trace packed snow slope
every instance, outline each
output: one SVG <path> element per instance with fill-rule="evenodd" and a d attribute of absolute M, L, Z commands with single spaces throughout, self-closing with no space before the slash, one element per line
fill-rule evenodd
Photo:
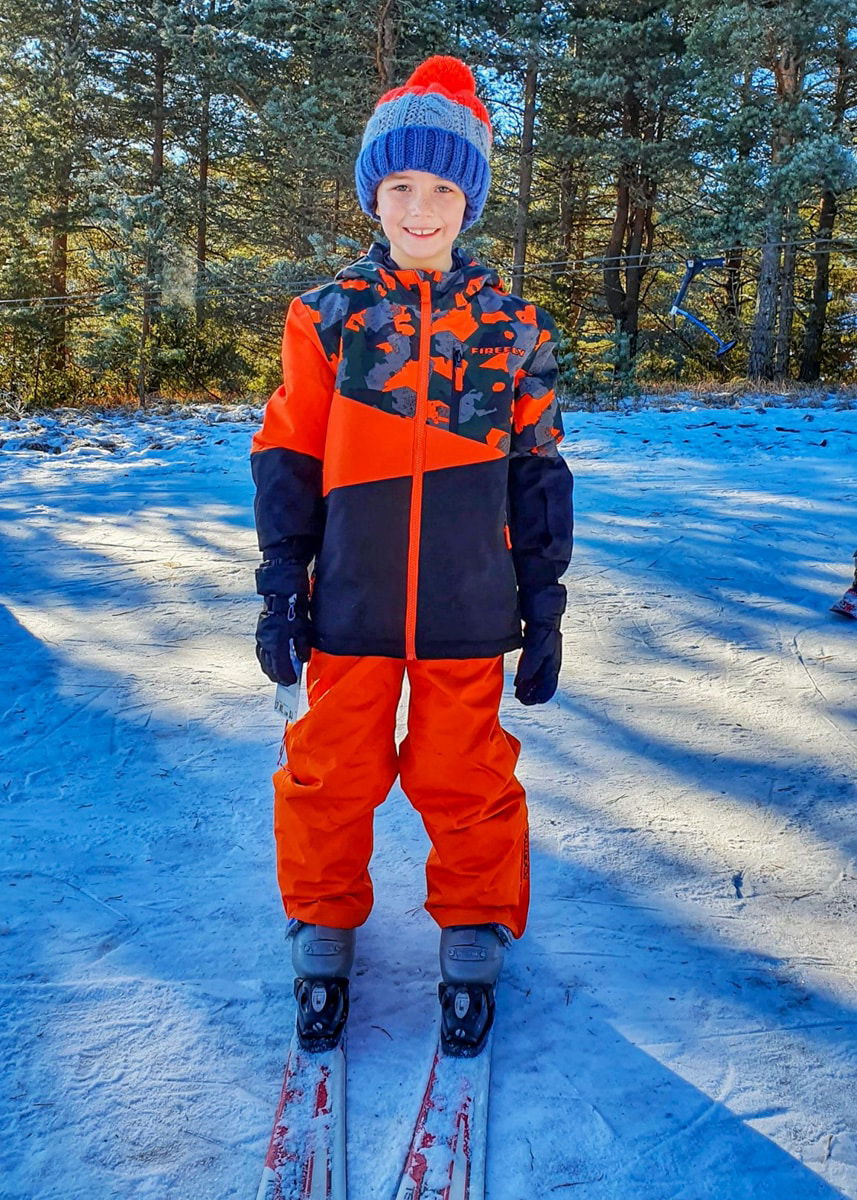
<path fill-rule="evenodd" d="M 510 957 L 499 994 L 488 1165 L 489 1200 L 823 1200 L 857 1196 L 857 688 L 857 624 L 827 611 L 848 585 L 857 533 L 857 410 L 767 408 L 749 403 L 738 409 L 567 413 L 564 451 L 575 473 L 578 519 L 560 692 L 545 708 L 523 709 L 507 690 L 502 717 L 524 746 L 520 767 L 532 808 L 533 899 L 530 928 Z M 253 654 L 255 545 L 248 457 L 251 411 L 137 418 L 60 417 L 0 422 L 0 672 L 3 824 L 0 1196 L 5 1200 L 253 1200 L 269 1134 L 293 1015 L 289 961 L 273 868 L 270 780 L 282 731 Z M 435 1036 L 436 931 L 422 908 L 426 835 L 398 789 L 377 815 L 376 909 L 360 935 L 349 1040 L 349 1166 L 353 1198 L 388 1200 L 401 1168 Z"/>

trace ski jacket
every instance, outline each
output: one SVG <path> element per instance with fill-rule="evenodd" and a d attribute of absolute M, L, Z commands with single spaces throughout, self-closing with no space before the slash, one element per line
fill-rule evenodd
<path fill-rule="evenodd" d="M 279 565 L 315 562 L 310 607 L 314 645 L 326 653 L 415 659 L 493 657 L 522 645 L 521 618 L 536 620 L 539 592 L 557 591 L 571 554 L 571 474 L 557 450 L 563 428 L 556 400 L 556 326 L 539 308 L 503 291 L 497 274 L 455 249 L 450 273 L 398 269 L 384 245 L 375 244 L 369 253 L 326 284 L 295 299 L 288 310 L 282 346 L 283 384 L 272 394 L 251 450 L 257 530 L 270 581 Z"/>

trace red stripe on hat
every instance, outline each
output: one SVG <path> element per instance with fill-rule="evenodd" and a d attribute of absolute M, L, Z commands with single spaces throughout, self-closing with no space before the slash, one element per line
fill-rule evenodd
<path fill-rule="evenodd" d="M 490 117 L 483 103 L 474 95 L 458 93 L 451 93 L 445 88 L 439 85 L 431 85 L 423 87 L 409 87 L 405 85 L 390 91 L 382 96 L 375 106 L 376 110 L 383 104 L 408 94 L 415 95 L 424 95 L 430 93 L 439 94 L 452 101 L 468 108 L 486 125 L 491 133 L 491 124 Z"/>
<path fill-rule="evenodd" d="M 437 93 L 454 102 L 466 107 L 491 130 L 491 122 L 487 109 L 475 94 L 475 80 L 471 70 L 465 63 L 455 57 L 438 55 L 429 58 L 415 68 L 405 85 L 388 91 L 377 101 L 376 110 L 383 104 L 408 94 L 417 95 Z"/>

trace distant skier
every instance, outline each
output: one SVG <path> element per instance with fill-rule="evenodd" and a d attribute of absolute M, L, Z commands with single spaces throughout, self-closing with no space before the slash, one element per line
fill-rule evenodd
<path fill-rule="evenodd" d="M 855 566 L 854 578 L 850 587 L 844 594 L 842 598 L 831 606 L 831 611 L 853 618 L 857 619 L 857 549 L 854 553 Z"/>
<path fill-rule="evenodd" d="M 545 703 L 555 694 L 561 658 L 561 623 L 572 537 L 572 476 L 557 450 L 563 428 L 555 394 L 557 330 L 547 313 L 504 290 L 497 275 L 453 243 L 482 213 L 489 185 L 490 121 L 469 68 L 454 58 L 432 57 L 379 101 L 366 129 L 355 171 L 361 209 L 380 222 L 386 238 L 330 282 L 292 301 L 282 343 L 283 383 L 271 397 L 252 449 L 256 522 L 263 559 L 255 578 L 265 604 L 257 627 L 257 655 L 271 680 L 295 683 L 290 647 L 307 666 L 308 711 L 286 731 L 287 763 L 274 774 L 278 880 L 291 925 L 299 1030 L 306 1046 L 335 1044 L 344 1024 L 356 929 L 367 919 L 374 898 L 368 868 L 373 842 L 373 815 L 397 777 L 429 833 L 426 908 L 440 927 L 444 1043 L 451 1053 L 476 1054 L 492 1021 L 494 988 L 507 944 L 525 930 L 529 893 L 528 824 L 524 790 L 514 774 L 521 744 L 498 723 L 505 653 L 520 648 L 514 694 L 525 705 Z M 407 737 L 395 746 L 396 712 L 406 674 L 410 685 Z"/>

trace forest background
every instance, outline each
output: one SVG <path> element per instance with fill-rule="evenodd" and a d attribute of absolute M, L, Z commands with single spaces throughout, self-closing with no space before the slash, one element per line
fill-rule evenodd
<path fill-rule="evenodd" d="M 465 244 L 503 273 L 511 289 L 547 307 L 563 329 L 562 388 L 570 398 L 711 379 L 837 385 L 857 382 L 857 0 L 684 0 L 680 3 L 571 3 L 563 0 L 119 0 L 0 0 L 0 401 L 8 408 L 178 398 L 263 398 L 279 381 L 278 343 L 287 302 L 354 258 L 370 242 L 373 228 L 357 207 L 352 171 L 363 127 L 380 93 L 403 82 L 415 64 L 431 53 L 454 53 L 471 63 L 494 122 L 493 185 L 486 213 Z M 718 358 L 712 338 L 669 311 L 689 256 L 721 256 L 725 263 L 696 277 L 684 304 L 736 348 Z"/>

